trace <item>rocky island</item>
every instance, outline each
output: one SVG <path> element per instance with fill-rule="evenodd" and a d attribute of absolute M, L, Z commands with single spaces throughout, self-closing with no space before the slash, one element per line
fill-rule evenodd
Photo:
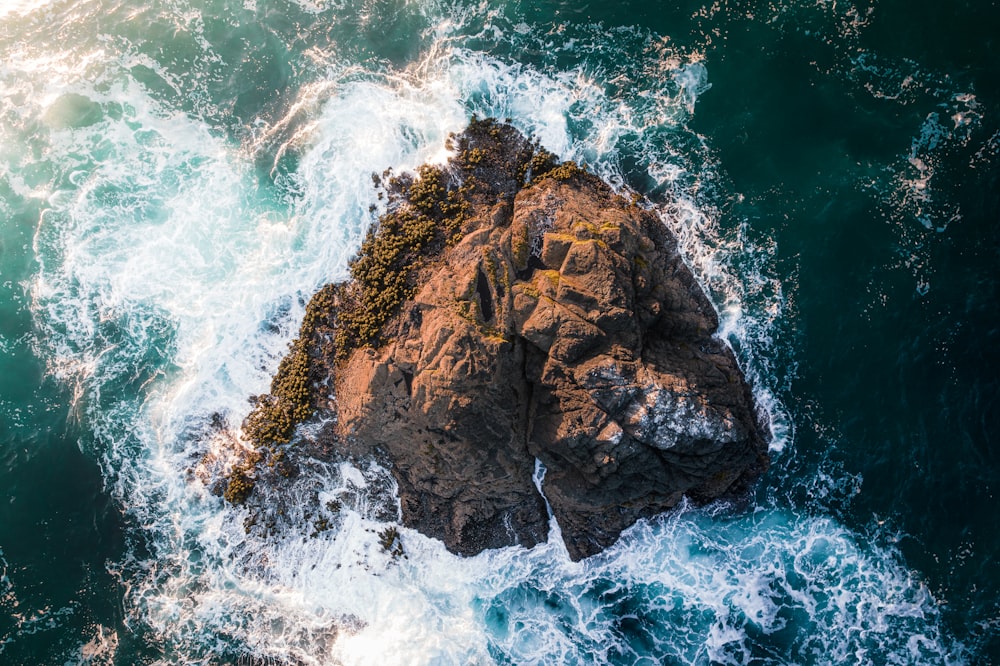
<path fill-rule="evenodd" d="M 374 177 L 389 205 L 352 263 L 350 281 L 324 287 L 311 300 L 299 336 L 280 365 L 269 394 L 257 397 L 242 430 L 253 451 L 229 471 L 225 496 L 231 503 L 245 502 L 262 476 L 263 460 L 280 469 L 298 423 L 324 418 L 323 438 L 328 447 L 385 460 L 397 482 L 403 522 L 464 555 L 515 544 L 531 547 L 547 538 L 551 510 L 572 559 L 587 557 L 610 545 L 636 520 L 669 510 L 686 495 L 699 502 L 741 494 L 767 467 L 767 432 L 732 350 L 716 337 L 718 315 L 679 254 L 677 244 L 658 217 L 570 161 L 563 164 L 508 124 L 474 118 L 467 130 L 451 139 L 452 159 L 444 166 L 424 166 L 414 175 Z"/>

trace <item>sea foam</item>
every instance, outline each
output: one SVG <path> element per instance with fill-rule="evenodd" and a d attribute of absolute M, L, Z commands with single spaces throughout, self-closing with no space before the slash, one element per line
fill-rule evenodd
<path fill-rule="evenodd" d="M 776 393 L 787 379 L 771 361 L 785 298 L 766 268 L 774 249 L 720 223 L 711 156 L 685 124 L 711 72 L 696 60 L 674 62 L 665 58 L 610 74 L 587 66 L 586 48 L 609 48 L 596 28 L 556 43 L 552 62 L 520 63 L 474 48 L 475 39 L 552 42 L 553 38 L 492 15 L 443 16 L 433 4 L 426 9 L 433 29 L 423 59 L 404 69 L 350 67 L 330 56 L 324 80 L 292 97 L 286 114 L 241 143 L 221 135 L 200 118 L 174 110 L 105 54 L 108 84 L 99 89 L 71 76 L 72 89 L 102 109 L 94 123 L 52 122 L 37 157 L 5 158 L 21 195 L 46 201 L 33 242 L 39 268 L 30 286 L 39 349 L 55 376 L 75 387 L 79 419 L 92 431 L 109 486 L 141 531 L 131 557 L 115 566 L 127 588 L 129 621 L 152 631 L 170 663 L 247 656 L 301 663 L 652 663 L 665 659 L 693 663 L 944 659 L 951 649 L 938 630 L 934 600 L 890 550 L 874 548 L 827 517 L 796 514 L 766 500 L 744 515 L 689 507 L 632 528 L 609 551 L 580 563 L 569 562 L 555 527 L 548 542 L 530 551 L 514 547 L 460 559 L 439 543 L 400 526 L 403 557 L 384 552 L 378 534 L 399 517 L 391 474 L 371 461 L 308 466 L 275 502 L 288 509 L 268 535 L 246 528 L 247 510 L 225 505 L 196 470 L 206 457 L 227 458 L 252 394 L 264 391 L 280 357 L 294 335 L 310 294 L 326 281 L 340 279 L 381 204 L 371 187 L 371 174 L 446 158 L 440 147 L 473 114 L 506 118 L 564 158 L 579 160 L 623 190 L 641 186 L 679 240 L 686 259 L 720 306 L 723 336 L 738 350 L 776 436 L 775 452 L 788 448 L 791 433 Z M 39 95 L 37 105 L 17 111 L 23 124 L 66 115 L 56 96 Z M 260 180 L 253 164 L 267 151 L 275 181 Z M 620 77 L 644 75 L 641 95 L 631 94 Z M 44 176 L 30 183 L 25 175 L 31 161 Z M 630 36 L 654 54 L 648 35 Z M 114 649 L 109 634 L 93 650 Z M 477 25 L 474 41 L 462 33 L 471 24 Z M 310 11 L 325 11 L 323 3 L 304 3 Z M 313 530 L 319 517 L 333 527 Z M 47 76 L 44 62 L 32 76 Z"/>

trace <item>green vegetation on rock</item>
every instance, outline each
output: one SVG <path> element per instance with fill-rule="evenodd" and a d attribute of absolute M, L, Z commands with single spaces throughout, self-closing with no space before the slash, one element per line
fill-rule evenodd
<path fill-rule="evenodd" d="M 270 387 L 270 393 L 250 398 L 254 408 L 243 423 L 243 433 L 257 448 L 288 443 L 296 424 L 311 416 L 314 409 L 310 384 L 311 357 L 310 353 L 316 329 L 321 317 L 325 317 L 334 303 L 335 285 L 326 285 L 310 300 L 297 338 L 291 343 L 289 352 L 281 361 Z"/>
<path fill-rule="evenodd" d="M 259 454 L 254 453 L 244 458 L 242 462 L 233 468 L 228 477 L 224 495 L 225 500 L 234 505 L 243 504 L 253 491 L 254 483 L 252 472 L 260 458 Z"/>
<path fill-rule="evenodd" d="M 266 451 L 274 459 L 280 460 L 282 456 L 274 450 L 276 446 L 289 443 L 296 425 L 311 416 L 315 408 L 312 393 L 312 361 L 310 349 L 315 348 L 316 327 L 329 316 L 334 304 L 336 285 L 325 285 L 310 299 L 298 336 L 291 344 L 287 355 L 282 359 L 272 380 L 269 393 L 251 397 L 253 409 L 243 422 L 243 435 L 257 449 L 231 470 L 223 497 L 232 504 L 242 504 L 253 491 L 253 472 Z"/>
<path fill-rule="evenodd" d="M 379 532 L 379 543 L 383 550 L 395 559 L 405 555 L 399 531 L 395 526 L 390 526 Z"/>
<path fill-rule="evenodd" d="M 532 182 L 539 182 L 547 178 L 551 178 L 556 180 L 565 182 L 579 175 L 587 175 L 588 172 L 582 167 L 576 164 L 576 162 L 571 160 L 542 171 L 533 177 Z"/>
<path fill-rule="evenodd" d="M 398 311 L 401 304 L 416 293 L 415 274 L 424 261 L 435 256 L 459 239 L 468 206 L 465 198 L 466 190 L 460 187 L 449 190 L 446 185 L 446 175 L 443 168 L 425 165 L 418 170 L 418 177 L 415 181 L 395 179 L 391 186 L 401 187 L 407 204 L 385 215 L 368 234 L 350 268 L 352 281 L 345 286 L 338 314 L 335 342 L 337 360 L 345 359 L 354 349 L 369 344 L 379 344 L 378 336 L 383 327 Z"/>

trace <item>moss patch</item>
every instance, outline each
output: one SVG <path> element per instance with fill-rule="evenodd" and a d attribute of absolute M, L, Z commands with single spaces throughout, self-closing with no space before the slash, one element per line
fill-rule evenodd
<path fill-rule="evenodd" d="M 226 487 L 224 491 L 224 497 L 227 502 L 236 505 L 243 504 L 253 491 L 254 485 L 253 471 L 260 458 L 259 454 L 253 453 L 242 460 L 238 465 L 234 466 L 227 479 Z"/>
<path fill-rule="evenodd" d="M 333 304 L 335 287 L 327 284 L 310 300 L 297 338 L 291 343 L 289 352 L 281 361 L 270 387 L 270 393 L 250 398 L 254 408 L 243 423 L 244 436 L 257 447 L 288 443 L 295 426 L 312 415 L 314 408 L 311 389 L 311 371 L 312 361 L 310 351 L 317 326 Z"/>
<path fill-rule="evenodd" d="M 282 463 L 284 456 L 276 447 L 289 442 L 297 424 L 310 417 L 315 408 L 312 386 L 317 379 L 313 351 L 323 347 L 317 343 L 317 329 L 329 325 L 329 317 L 335 301 L 337 289 L 336 285 L 325 285 L 310 299 L 297 337 L 290 345 L 288 354 L 282 359 L 270 385 L 270 393 L 250 397 L 253 408 L 242 424 L 243 435 L 256 449 L 228 474 L 224 498 L 232 504 L 242 504 L 253 491 L 255 469 L 267 453 L 271 466 Z M 285 474 L 286 466 L 280 465 L 279 472 Z"/>
<path fill-rule="evenodd" d="M 368 234 L 350 268 L 352 280 L 344 288 L 337 318 L 337 329 L 334 342 L 338 361 L 345 359 L 353 350 L 366 345 L 379 346 L 381 329 L 398 311 L 401 304 L 417 292 L 415 276 L 423 262 L 459 240 L 469 206 L 462 187 L 447 188 L 447 176 L 441 167 L 424 166 L 419 169 L 417 180 L 395 182 L 401 188 L 407 204 L 384 216 Z"/>
<path fill-rule="evenodd" d="M 404 551 L 399 530 L 394 526 L 390 526 L 379 532 L 379 543 L 383 550 L 395 559 L 404 556 Z"/>
<path fill-rule="evenodd" d="M 563 182 L 568 181 L 580 175 L 587 175 L 587 171 L 582 167 L 577 165 L 575 161 L 567 161 L 563 163 L 544 170 L 539 173 L 534 177 L 532 182 L 539 182 L 545 179 L 550 178 Z"/>

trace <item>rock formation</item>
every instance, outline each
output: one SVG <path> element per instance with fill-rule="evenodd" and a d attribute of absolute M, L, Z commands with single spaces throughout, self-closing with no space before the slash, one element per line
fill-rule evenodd
<path fill-rule="evenodd" d="M 260 447 L 287 441 L 294 423 L 315 410 L 334 415 L 335 446 L 387 458 L 398 484 L 404 522 L 464 555 L 515 543 L 530 547 L 548 537 L 547 499 L 572 559 L 589 556 L 609 545 L 632 523 L 674 507 L 684 495 L 703 501 L 743 491 L 767 466 L 766 437 L 747 385 L 731 350 L 715 337 L 717 314 L 678 253 L 677 244 L 656 215 L 614 193 L 608 185 L 571 163 L 561 164 L 505 123 L 475 121 L 451 142 L 456 155 L 447 166 L 388 180 L 389 208 L 354 262 L 352 282 L 326 288 L 313 299 L 303 329 L 268 396 L 261 396 L 243 428 Z M 546 467 L 542 497 L 535 486 L 536 459 Z M 229 486 L 253 476 L 251 466 L 235 471 Z"/>

